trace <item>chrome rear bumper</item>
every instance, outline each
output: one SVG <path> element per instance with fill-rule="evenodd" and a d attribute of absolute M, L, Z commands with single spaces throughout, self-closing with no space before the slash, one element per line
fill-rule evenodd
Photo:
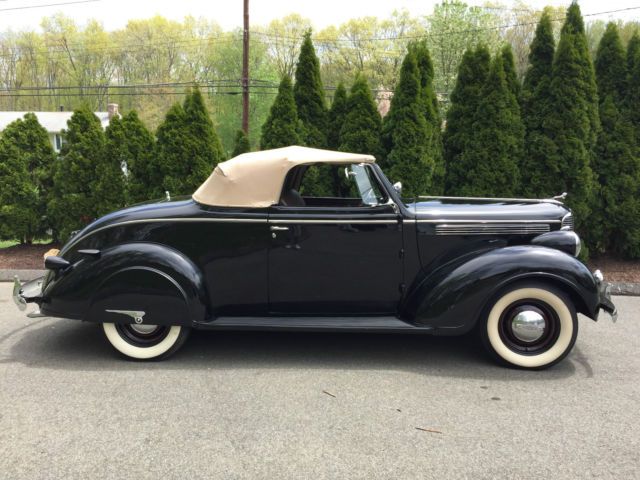
<path fill-rule="evenodd" d="M 13 300 L 20 311 L 25 311 L 28 303 L 38 303 L 41 298 L 43 277 L 30 282 L 28 282 L 23 285 L 17 276 L 14 277 L 13 296 Z M 39 309 L 27 314 L 27 317 L 32 318 L 39 318 L 44 316 Z"/>

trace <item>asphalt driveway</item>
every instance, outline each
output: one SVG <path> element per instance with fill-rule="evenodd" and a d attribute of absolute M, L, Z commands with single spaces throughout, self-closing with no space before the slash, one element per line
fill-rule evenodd
<path fill-rule="evenodd" d="M 567 360 L 545 372 L 526 372 L 501 368 L 488 361 L 473 339 L 391 335 L 239 333 L 195 333 L 184 348 L 170 360 L 157 363 L 136 363 L 119 359 L 95 325 L 52 319 L 29 320 L 17 311 L 10 299 L 11 285 L 0 283 L 0 479 L 203 478 L 536 478 L 640 478 L 640 298 L 614 297 L 621 313 L 617 325 L 604 318 L 597 324 L 583 317 L 576 348 Z"/>

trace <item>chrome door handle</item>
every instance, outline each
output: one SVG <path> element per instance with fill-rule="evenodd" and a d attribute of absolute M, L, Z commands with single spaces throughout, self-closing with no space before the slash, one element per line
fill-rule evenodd
<path fill-rule="evenodd" d="M 289 229 L 289 227 L 271 226 L 270 225 L 270 230 L 273 231 L 288 231 Z"/>

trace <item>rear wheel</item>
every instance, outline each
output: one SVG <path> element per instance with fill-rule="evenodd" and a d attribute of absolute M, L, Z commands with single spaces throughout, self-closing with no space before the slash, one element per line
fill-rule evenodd
<path fill-rule="evenodd" d="M 113 347 L 128 358 L 139 360 L 156 360 L 166 358 L 175 352 L 185 342 L 189 332 L 188 328 L 180 326 L 162 326 L 142 324 L 125 324 L 103 323 L 103 329 L 106 337 Z"/>
<path fill-rule="evenodd" d="M 575 306 L 564 292 L 548 285 L 537 283 L 528 283 L 516 286 L 502 293 L 490 307 L 482 325 L 480 331 L 483 342 L 488 351 L 499 360 L 512 366 L 531 369 L 541 369 L 549 367 L 557 363 L 567 356 L 575 344 L 578 330 L 577 315 Z"/>

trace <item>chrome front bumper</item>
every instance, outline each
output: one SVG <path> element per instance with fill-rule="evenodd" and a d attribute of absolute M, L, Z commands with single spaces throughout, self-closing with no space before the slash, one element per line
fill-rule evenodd
<path fill-rule="evenodd" d="M 602 274 L 600 270 L 596 270 L 593 275 L 598 285 L 599 295 L 599 308 L 607 312 L 611 317 L 613 322 L 617 322 L 618 314 L 617 309 L 613 303 L 611 297 L 611 283 L 605 282 Z"/>
<path fill-rule="evenodd" d="M 23 285 L 17 276 L 14 277 L 13 296 L 13 300 L 20 311 L 25 311 L 28 303 L 37 303 L 41 298 L 43 279 L 43 277 L 26 283 Z M 36 308 L 36 310 L 27 314 L 27 317 L 32 318 L 38 318 L 46 316 L 41 314 L 40 310 Z"/>

